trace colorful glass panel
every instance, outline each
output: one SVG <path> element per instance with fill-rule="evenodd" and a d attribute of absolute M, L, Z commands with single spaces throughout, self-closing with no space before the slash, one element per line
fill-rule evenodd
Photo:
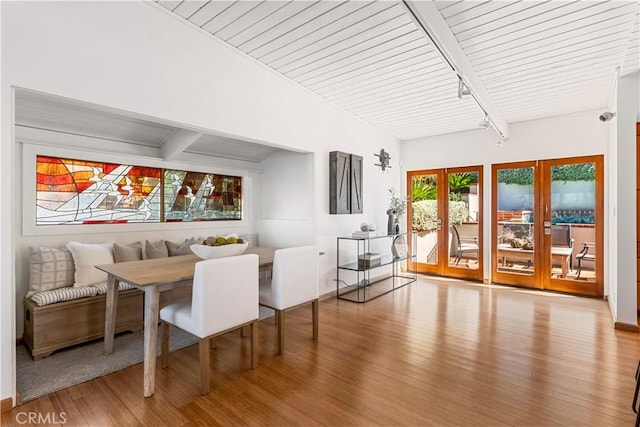
<path fill-rule="evenodd" d="M 80 224 L 93 223 L 125 223 L 160 222 L 160 180 L 162 169 L 153 168 L 42 156 L 37 156 L 36 165 L 36 225 Z"/>
<path fill-rule="evenodd" d="M 166 221 L 191 221 L 214 220 L 242 220 L 242 206 L 241 177 L 175 170 L 164 170 L 164 216 Z"/>

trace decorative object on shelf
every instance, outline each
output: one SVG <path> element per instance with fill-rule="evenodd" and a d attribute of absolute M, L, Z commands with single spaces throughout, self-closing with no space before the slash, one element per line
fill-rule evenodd
<path fill-rule="evenodd" d="M 330 168 L 329 179 L 330 191 L 330 214 L 351 214 L 363 212 L 363 160 L 362 156 L 336 151 L 330 152 L 329 164 Z"/>
<path fill-rule="evenodd" d="M 407 206 L 407 201 L 406 197 L 397 197 L 395 189 L 391 188 L 387 190 L 390 193 L 391 197 L 389 205 L 389 209 L 387 210 L 388 220 L 388 235 L 399 234 L 400 232 L 400 226 L 399 217 L 405 214 Z"/>
<path fill-rule="evenodd" d="M 387 231 L 387 235 L 391 235 L 395 234 L 395 225 L 398 219 L 397 217 L 397 213 L 396 211 L 392 209 L 388 209 L 386 212 L 388 216 Z"/>
<path fill-rule="evenodd" d="M 387 168 L 392 168 L 389 164 L 391 159 L 389 153 L 385 152 L 385 150 L 381 149 L 379 154 L 374 154 L 374 156 L 376 156 L 380 159 L 380 163 L 373 165 L 381 167 L 382 172 L 383 171 Z"/>
<path fill-rule="evenodd" d="M 370 268 L 378 266 L 381 264 L 381 254 L 368 252 L 358 256 L 358 268 Z"/>
<path fill-rule="evenodd" d="M 378 237 L 379 233 L 375 231 L 355 231 L 352 233 L 352 237 L 357 239 L 361 238 L 365 238 Z"/>
<path fill-rule="evenodd" d="M 391 249 L 393 254 L 394 258 L 405 258 L 408 253 L 408 249 L 406 240 L 404 235 L 397 235 L 393 240 Z"/>
<path fill-rule="evenodd" d="M 375 224 L 371 223 L 367 223 L 363 222 L 360 226 L 360 230 L 364 232 L 369 231 L 375 231 L 376 229 L 376 228 Z"/>

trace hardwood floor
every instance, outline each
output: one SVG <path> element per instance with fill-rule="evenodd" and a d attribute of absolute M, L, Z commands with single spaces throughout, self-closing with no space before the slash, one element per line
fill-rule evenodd
<path fill-rule="evenodd" d="M 216 349 L 211 351 L 211 392 L 205 397 L 199 395 L 198 345 L 171 354 L 169 368 L 157 370 L 156 393 L 152 398 L 142 398 L 142 364 L 41 398 L 2 414 L 2 425 L 24 425 L 21 413 L 62 414 L 68 426 L 255 425 L 273 426 L 290 425 L 397 425 L 534 426 L 557 425 L 580 426 L 632 426 L 635 419 L 630 407 L 635 384 L 634 375 L 640 351 L 639 334 L 615 330 L 607 304 L 603 300 L 421 277 L 418 282 L 365 304 L 330 299 L 320 303 L 320 341 L 313 342 L 310 305 L 287 314 L 285 356 L 277 356 L 277 329 L 272 318 L 260 322 L 260 356 L 258 369 L 250 370 L 250 339 L 233 332 L 218 339 Z"/>

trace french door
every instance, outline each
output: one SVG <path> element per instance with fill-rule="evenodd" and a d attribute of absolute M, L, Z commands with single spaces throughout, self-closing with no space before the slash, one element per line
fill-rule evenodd
<path fill-rule="evenodd" d="M 465 167 L 411 171 L 407 173 L 408 204 L 407 215 L 407 229 L 417 231 L 416 262 L 410 264 L 409 268 L 413 271 L 424 273 L 476 280 L 483 280 L 482 247 L 482 166 Z"/>
<path fill-rule="evenodd" d="M 532 161 L 492 165 L 492 282 L 514 285 L 594 296 L 603 296 L 603 156 L 589 156 L 570 158 Z"/>

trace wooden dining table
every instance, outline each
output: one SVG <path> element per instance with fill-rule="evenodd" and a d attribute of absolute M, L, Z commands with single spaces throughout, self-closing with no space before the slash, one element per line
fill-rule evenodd
<path fill-rule="evenodd" d="M 124 282 L 144 291 L 144 397 L 149 397 L 154 394 L 155 386 L 155 372 L 156 366 L 160 292 L 174 287 L 177 282 L 188 282 L 193 279 L 196 262 L 203 260 L 195 255 L 188 255 L 151 259 L 95 266 L 108 274 L 105 317 L 104 353 L 109 354 L 113 352 L 118 290 L 118 282 Z M 273 263 L 275 248 L 269 247 L 248 247 L 243 254 L 258 254 L 261 272 L 270 267 Z"/>

